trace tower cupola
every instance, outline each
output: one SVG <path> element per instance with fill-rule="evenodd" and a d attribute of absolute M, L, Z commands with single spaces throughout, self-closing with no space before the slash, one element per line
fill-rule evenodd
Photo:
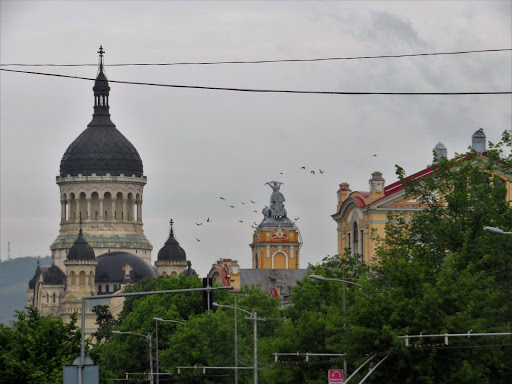
<path fill-rule="evenodd" d="M 98 52 L 99 54 L 99 65 L 98 72 L 93 89 L 95 102 L 94 103 L 94 108 L 95 114 L 108 114 L 109 108 L 109 100 L 108 102 L 110 88 L 108 84 L 108 80 L 104 72 L 104 59 L 103 54 L 105 53 L 101 45 Z"/>
<path fill-rule="evenodd" d="M 80 222 L 80 227 L 79 234 L 73 245 L 69 250 L 67 257 L 67 260 L 95 260 L 95 254 L 93 249 L 89 245 L 83 235 L 82 228 Z"/>

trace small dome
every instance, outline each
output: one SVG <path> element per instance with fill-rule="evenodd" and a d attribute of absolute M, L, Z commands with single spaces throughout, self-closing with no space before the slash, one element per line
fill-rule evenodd
<path fill-rule="evenodd" d="M 30 280 L 28 284 L 29 285 L 29 289 L 33 289 L 35 288 L 35 284 L 36 276 L 34 275 Z"/>
<path fill-rule="evenodd" d="M 186 261 L 186 254 L 182 247 L 180 246 L 178 241 L 176 240 L 174 236 L 173 222 L 171 219 L 171 227 L 170 234 L 168 239 L 158 253 L 157 260 L 182 261 Z"/>
<path fill-rule="evenodd" d="M 69 250 L 67 256 L 67 260 L 95 260 L 95 255 L 93 249 L 89 245 L 83 236 L 82 230 L 81 228 L 78 237 L 75 241 L 73 245 Z"/>
<path fill-rule="evenodd" d="M 146 277 L 156 278 L 156 274 L 150 265 L 136 255 L 126 252 L 117 251 L 98 256 L 97 261 L 95 280 L 97 282 L 103 282 L 134 283 Z M 126 279 L 126 274 L 129 273 L 129 279 Z"/>
<path fill-rule="evenodd" d="M 45 285 L 62 285 L 64 284 L 66 280 L 66 276 L 59 268 L 54 265 L 52 265 L 48 270 L 44 276 L 44 277 L 43 281 Z"/>
<path fill-rule="evenodd" d="M 445 145 L 439 142 L 435 147 L 436 150 L 446 150 L 446 149 Z"/>

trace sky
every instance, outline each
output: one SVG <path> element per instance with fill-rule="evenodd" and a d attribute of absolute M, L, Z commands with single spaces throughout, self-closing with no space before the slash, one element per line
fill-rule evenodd
<path fill-rule="evenodd" d="M 467 151 L 473 132 L 483 127 L 489 141 L 498 142 L 503 131 L 512 128 L 512 97 L 508 95 L 416 96 L 292 94 L 253 93 L 156 87 L 110 83 L 110 109 L 112 121 L 140 152 L 148 182 L 144 191 L 143 215 L 145 235 L 154 246 L 153 260 L 168 237 L 170 218 L 174 219 L 176 236 L 196 271 L 204 276 L 218 258 L 237 259 L 242 268 L 251 268 L 252 226 L 262 220 L 261 210 L 268 204 L 272 190 L 264 183 L 273 180 L 281 181 L 289 218 L 294 219 L 302 234 L 300 268 L 321 262 L 323 257 L 336 254 L 336 224 L 331 216 L 336 210 L 338 185 L 346 181 L 353 190 L 367 190 L 372 171 L 382 171 L 387 184 L 396 181 L 395 164 L 402 166 L 409 175 L 432 163 L 432 150 L 439 141 L 447 147 L 449 156 Z M 298 59 L 388 55 L 512 48 L 512 1 L 428 1 L 418 2 L 284 1 L 102 2 L 0 1 L 0 64 L 96 64 L 98 47 L 104 46 L 106 64 Z M 60 216 L 59 188 L 55 182 L 63 152 L 91 121 L 93 109 L 92 81 L 0 72 L 0 171 L 1 260 L 7 260 L 7 242 L 11 243 L 11 257 L 50 255 L 49 246 L 58 235 Z M 512 51 L 486 53 L 357 60 L 243 64 L 107 67 L 109 80 L 240 88 L 329 91 L 429 92 L 511 91 L 512 87 Z M 95 66 L 74 67 L 1 67 L 94 78 L 98 70 Z M 211 223 L 196 226 L 210 217 Z"/>

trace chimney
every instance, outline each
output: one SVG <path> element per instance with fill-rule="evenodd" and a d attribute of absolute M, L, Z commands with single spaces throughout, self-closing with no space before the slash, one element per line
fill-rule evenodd
<path fill-rule="evenodd" d="M 343 201 L 345 201 L 350 194 L 351 192 L 350 187 L 348 183 L 347 183 L 344 182 L 339 185 L 339 189 L 337 193 L 338 197 L 338 207 L 340 206 Z"/>
<path fill-rule="evenodd" d="M 481 128 L 475 132 L 472 136 L 472 144 L 471 146 L 473 150 L 480 154 L 481 153 L 486 152 L 486 137 L 484 132 L 482 128 Z"/>
<path fill-rule="evenodd" d="M 447 149 L 443 144 L 439 142 L 435 147 L 434 150 L 434 157 L 433 164 L 437 164 L 439 163 L 441 158 L 447 158 Z"/>
<path fill-rule="evenodd" d="M 372 177 L 369 181 L 370 187 L 370 193 L 372 196 L 376 194 L 383 194 L 384 190 L 385 181 L 382 176 L 382 172 L 376 171 L 372 173 Z"/>

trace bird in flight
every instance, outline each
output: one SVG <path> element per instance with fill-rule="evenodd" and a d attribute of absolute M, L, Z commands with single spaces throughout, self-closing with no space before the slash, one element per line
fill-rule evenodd
<path fill-rule="evenodd" d="M 281 172 L 280 171 L 280 175 L 283 175 L 285 173 Z"/>
<path fill-rule="evenodd" d="M 230 205 L 231 208 L 236 208 L 232 205 Z"/>
<path fill-rule="evenodd" d="M 322 175 L 324 172 L 326 171 L 322 171 L 320 168 L 319 171 Z"/>
<path fill-rule="evenodd" d="M 257 210 L 253 210 L 253 212 L 257 213 Z"/>
<path fill-rule="evenodd" d="M 298 217 L 293 220 L 295 221 L 299 220 L 299 217 Z"/>
<path fill-rule="evenodd" d="M 200 239 L 196 238 L 197 241 L 200 242 Z"/>
<path fill-rule="evenodd" d="M 315 174 L 315 171 L 311 171 L 311 174 Z"/>
<path fill-rule="evenodd" d="M 378 156 L 376 155 L 378 154 L 373 154 L 374 157 Z"/>
<path fill-rule="evenodd" d="M 196 223 L 197 226 L 199 226 L 203 224 L 204 223 Z"/>
<path fill-rule="evenodd" d="M 238 221 L 241 223 L 243 223 L 243 221 L 241 220 Z"/>
<path fill-rule="evenodd" d="M 225 198 L 221 197 L 220 198 L 221 200 L 225 200 Z"/>
<path fill-rule="evenodd" d="M 241 202 L 241 204 L 245 205 L 246 203 L 245 202 Z"/>
<path fill-rule="evenodd" d="M 252 201 L 250 202 L 254 204 L 255 202 L 251 200 L 249 201 Z"/>
<path fill-rule="evenodd" d="M 305 170 L 306 169 L 304 165 L 303 167 L 300 168 L 303 169 Z"/>
<path fill-rule="evenodd" d="M 207 222 L 211 222 L 210 217 L 209 219 L 208 217 Z"/>

